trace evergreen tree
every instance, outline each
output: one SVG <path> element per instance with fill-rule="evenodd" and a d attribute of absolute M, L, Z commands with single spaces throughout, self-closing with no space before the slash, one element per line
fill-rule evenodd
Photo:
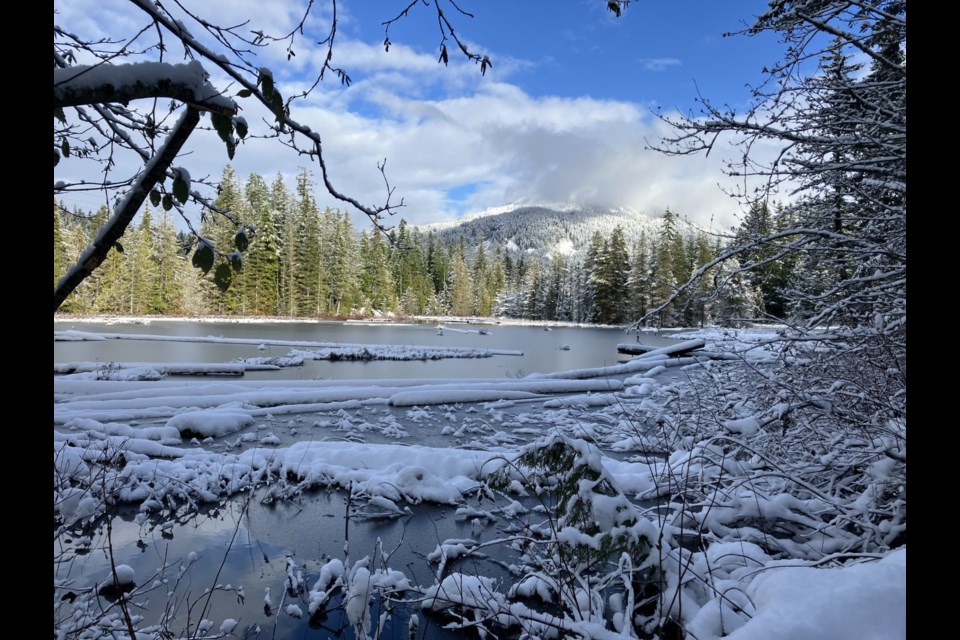
<path fill-rule="evenodd" d="M 126 253 L 115 248 L 108 253 L 107 258 L 97 271 L 99 277 L 97 281 L 96 299 L 94 309 L 96 313 L 107 314 L 129 313 L 129 283 Z"/>
<path fill-rule="evenodd" d="M 437 245 L 431 231 L 426 241 L 418 229 L 409 230 L 405 220 L 401 220 L 397 228 L 391 232 L 391 241 L 390 262 L 396 294 L 402 312 L 409 315 L 424 313 L 433 294 L 443 292 L 443 286 L 437 291 L 434 279 L 440 275 L 432 271 L 431 262 L 435 268 L 440 261 L 445 261 L 441 245 Z"/>
<path fill-rule="evenodd" d="M 451 313 L 457 316 L 469 316 L 474 314 L 473 297 L 473 285 L 470 268 L 465 257 L 465 245 L 461 243 L 454 247 L 451 257 L 451 268 L 446 290 L 446 296 Z"/>
<path fill-rule="evenodd" d="M 256 315 L 276 315 L 280 310 L 280 238 L 275 224 L 276 212 L 271 206 L 271 195 L 263 178 L 256 174 L 251 174 L 248 178 L 246 189 L 247 198 L 256 228 L 245 257 L 245 267 L 248 273 L 244 295 L 249 313 Z"/>
<path fill-rule="evenodd" d="M 317 317 L 329 313 L 330 274 L 326 270 L 326 262 L 332 259 L 330 238 L 335 234 L 336 216 L 332 210 L 327 209 L 321 218 L 313 194 L 314 184 L 308 171 L 302 168 L 296 177 L 295 206 L 289 231 L 285 241 L 292 243 L 294 267 L 292 271 L 294 282 L 292 294 L 293 315 Z"/>
<path fill-rule="evenodd" d="M 201 226 L 201 235 L 210 241 L 220 254 L 214 265 L 205 278 L 203 288 L 211 300 L 214 313 L 221 314 L 242 315 L 247 312 L 244 295 L 246 274 L 244 270 L 231 267 L 227 256 L 233 251 L 238 230 L 249 223 L 251 217 L 245 196 L 236 178 L 234 169 L 228 164 L 224 169 L 221 177 L 219 194 L 214 204 L 219 208 L 230 212 L 236 220 L 236 224 L 222 216 L 207 215 Z M 220 284 L 216 284 L 218 269 L 221 274 Z"/>
<path fill-rule="evenodd" d="M 494 313 L 497 299 L 501 291 L 506 286 L 506 275 L 504 267 L 504 257 L 502 249 L 500 245 L 496 245 L 491 262 L 491 266 L 488 272 L 486 286 L 488 292 L 487 294 L 491 301 L 490 314 Z"/>
<path fill-rule="evenodd" d="M 477 315 L 488 316 L 492 315 L 495 292 L 491 290 L 489 274 L 490 270 L 486 256 L 485 243 L 482 236 L 478 240 L 474 256 L 472 268 L 472 278 L 474 287 L 473 296 L 473 303 L 474 311 Z"/>
<path fill-rule="evenodd" d="M 79 212 L 69 213 L 63 204 L 54 204 L 54 279 L 55 287 L 57 282 L 77 260 L 89 242 L 88 234 L 82 221 L 86 218 Z M 64 302 L 58 310 L 67 313 L 85 313 L 93 310 L 94 295 L 98 280 L 98 275 L 96 271 L 92 276 L 83 281 Z"/>
<path fill-rule="evenodd" d="M 539 261 L 531 260 L 528 264 L 526 271 L 522 290 L 523 294 L 522 305 L 522 317 L 529 319 L 533 319 L 538 320 L 543 318 L 543 285 Z"/>
<path fill-rule="evenodd" d="M 745 274 L 736 258 L 719 263 L 715 276 L 717 291 L 716 320 L 721 326 L 734 327 L 744 326 L 748 320 L 754 317 L 755 311 L 755 303 L 754 290 L 745 279 Z"/>
<path fill-rule="evenodd" d="M 627 286 L 629 298 L 629 312 L 632 318 L 640 318 L 646 315 L 650 307 L 650 283 L 649 270 L 648 243 L 645 232 L 641 232 L 639 240 L 635 242 L 633 247 Z"/>
<path fill-rule="evenodd" d="M 86 309 L 94 313 L 103 313 L 118 312 L 107 308 L 111 305 L 100 299 L 107 297 L 108 293 L 108 282 L 115 281 L 119 278 L 117 270 L 123 267 L 117 264 L 120 258 L 115 258 L 122 255 L 115 248 L 108 253 L 104 264 L 90 275 L 81 285 L 87 287 L 89 293 L 88 304 L 84 305 Z M 98 230 L 110 218 L 110 211 L 105 205 L 101 205 L 90 217 L 85 224 L 74 224 L 74 239 L 73 248 L 76 252 L 73 262 L 78 259 Z M 117 295 L 117 302 L 116 309 L 119 309 L 119 302 L 121 295 L 115 286 L 110 286 L 109 295 Z M 105 271 L 114 271 L 109 277 Z M 111 263 L 109 267 L 105 263 L 109 261 Z"/>
<path fill-rule="evenodd" d="M 55 201 L 54 206 L 53 236 L 54 258 L 53 272 L 54 278 L 54 285 L 70 266 L 67 260 L 68 249 L 66 235 L 59 211 L 60 207 Z"/>
<path fill-rule="evenodd" d="M 374 230 L 369 237 L 364 230 L 359 237 L 359 251 L 362 264 L 362 272 L 360 278 L 360 285 L 363 296 L 372 309 L 384 312 L 396 309 L 397 303 L 396 286 L 394 282 L 387 249 L 380 233 Z"/>
<path fill-rule="evenodd" d="M 677 287 L 677 283 L 674 277 L 674 267 L 673 250 L 677 233 L 674 214 L 668 207 L 662 218 L 659 232 L 653 244 L 653 252 L 651 270 L 651 286 L 650 291 L 651 305 L 654 309 L 666 303 Z M 668 307 L 658 312 L 657 323 L 660 327 L 674 325 L 673 307 Z"/>
<path fill-rule="evenodd" d="M 162 314 L 176 314 L 181 312 L 183 300 L 183 272 L 187 267 L 176 232 L 168 214 L 165 210 L 155 230 L 151 257 L 154 264 L 154 284 L 151 292 L 149 313 Z"/>
<path fill-rule="evenodd" d="M 605 278 L 604 263 L 605 241 L 598 230 L 592 236 L 585 255 L 584 264 L 584 269 L 586 277 L 586 285 L 583 298 L 584 312 L 584 321 L 589 322 L 603 322 L 603 303 L 600 298 L 605 289 L 604 276 Z"/>
<path fill-rule="evenodd" d="M 270 195 L 270 207 L 274 229 L 277 233 L 279 257 L 278 281 L 278 310 L 282 315 L 293 316 L 297 315 L 296 283 L 297 221 L 294 211 L 293 198 L 279 172 L 271 186 Z"/>
<path fill-rule="evenodd" d="M 145 206 L 138 229 L 128 233 L 128 241 L 126 249 L 127 258 L 126 262 L 127 272 L 126 281 L 124 285 L 126 296 L 125 313 L 132 315 L 138 315 L 152 312 L 153 306 L 154 290 L 157 278 L 153 256 L 154 248 L 154 238 L 151 212 L 149 206 Z"/>
<path fill-rule="evenodd" d="M 687 155 L 699 151 L 709 152 L 717 138 L 731 133 L 744 152 L 730 172 L 738 172 L 747 163 L 762 173 L 767 188 L 760 199 L 785 182 L 796 198 L 789 208 L 793 224 L 772 235 L 751 238 L 752 245 L 782 242 L 781 255 L 796 255 L 796 268 L 787 275 L 792 286 L 785 292 L 796 323 L 807 329 L 823 327 L 883 327 L 882 336 L 868 347 L 886 351 L 874 374 L 880 379 L 902 369 L 906 312 L 906 2 L 896 0 L 867 0 L 854 5 L 833 0 L 800 0 L 774 3 L 747 31 L 750 35 L 772 33 L 786 45 L 783 61 L 766 69 L 766 79 L 757 85 L 752 106 L 740 116 L 702 100 L 703 117 L 675 121 L 679 133 L 663 145 L 672 153 Z M 776 162 L 766 166 L 751 154 L 762 143 L 782 148 Z M 818 60 L 821 67 L 814 72 L 796 73 L 797 69 Z M 748 270 L 765 265 L 742 259 L 740 268 Z M 729 251 L 731 257 L 744 258 L 742 245 Z M 832 345 L 840 353 L 849 348 L 849 341 Z M 851 55 L 870 65 L 858 69 Z"/>
<path fill-rule="evenodd" d="M 629 255 L 626 244 L 623 228 L 617 224 L 603 248 L 603 262 L 600 268 L 603 272 L 600 289 L 597 295 L 597 303 L 606 322 L 612 324 L 619 324 L 627 320 L 627 302 L 629 271 Z"/>
<path fill-rule="evenodd" d="M 698 287 L 686 287 L 679 295 L 676 302 L 678 316 L 680 325 L 686 327 L 702 325 L 702 302 L 699 295 L 700 291 Z M 681 258 L 676 270 L 676 278 L 678 283 L 686 283 L 693 275 L 698 266 L 697 262 L 698 252 L 697 239 L 695 233 L 687 233 L 681 236 Z"/>
<path fill-rule="evenodd" d="M 327 313 L 333 315 L 344 315 L 352 311 L 360 301 L 359 275 L 357 271 L 357 260 L 353 229 L 349 219 L 349 214 L 327 209 L 323 216 L 324 225 L 321 241 L 324 263 L 323 269 L 324 277 L 323 283 L 327 305 Z"/>
<path fill-rule="evenodd" d="M 589 322 L 589 312 L 587 308 L 587 292 L 589 288 L 588 278 L 586 270 L 582 261 L 577 261 L 570 266 L 567 277 L 569 293 L 568 297 L 569 303 L 569 308 L 568 315 L 565 319 L 575 322 Z"/>
<path fill-rule="evenodd" d="M 561 312 L 566 304 L 564 287 L 565 263 L 563 256 L 559 253 L 554 253 L 551 258 L 546 279 L 546 285 L 542 305 L 542 318 L 550 320 L 559 319 Z"/>
<path fill-rule="evenodd" d="M 784 241 L 777 240 L 756 244 L 753 239 L 769 237 L 774 234 L 777 225 L 767 203 L 762 201 L 751 206 L 736 232 L 735 242 L 743 249 L 740 261 L 745 264 L 753 265 L 745 277 L 759 293 L 759 313 L 775 319 L 786 319 L 788 312 L 787 289 L 790 265 L 795 259 L 784 251 Z"/>
<path fill-rule="evenodd" d="M 403 307 L 405 313 L 422 314 L 434 292 L 433 278 L 428 268 L 425 252 L 426 240 L 419 229 L 414 228 L 411 233 L 410 240 L 411 247 L 404 258 L 412 264 L 411 268 L 417 277 L 405 293 L 406 301 Z"/>

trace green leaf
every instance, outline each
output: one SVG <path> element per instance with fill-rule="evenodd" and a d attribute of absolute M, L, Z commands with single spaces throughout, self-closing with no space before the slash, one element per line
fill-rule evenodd
<path fill-rule="evenodd" d="M 61 142 L 61 153 L 63 157 L 68 158 L 70 155 L 70 148 L 68 140 L 64 137 Z"/>
<path fill-rule="evenodd" d="M 151 203 L 154 207 L 159 207 L 161 200 L 161 194 L 155 189 L 150 192 L 149 196 Z"/>
<path fill-rule="evenodd" d="M 61 107 L 54 107 L 54 117 L 62 123 L 66 123 L 65 113 Z"/>
<path fill-rule="evenodd" d="M 231 266 L 233 270 L 239 272 L 241 269 L 243 264 L 242 257 L 239 252 L 232 252 L 227 256 Z"/>
<path fill-rule="evenodd" d="M 173 183 L 172 188 L 174 197 L 182 204 L 186 203 L 189 196 L 189 184 L 183 177 L 181 172 L 177 171 Z"/>
<path fill-rule="evenodd" d="M 233 160 L 235 153 L 236 148 L 236 144 L 233 139 L 230 139 L 225 142 L 227 150 L 228 158 L 231 160 Z"/>
<path fill-rule="evenodd" d="M 122 245 L 119 241 L 116 241 L 113 246 L 116 251 L 120 253 L 124 253 L 124 249 Z"/>
<path fill-rule="evenodd" d="M 166 211 L 170 211 L 173 207 L 173 202 L 172 198 L 170 194 L 165 194 L 162 199 L 162 208 Z"/>
<path fill-rule="evenodd" d="M 248 132 L 248 126 L 245 120 L 241 118 L 236 118 L 234 122 L 235 128 L 238 135 L 241 139 L 245 138 Z"/>
<path fill-rule="evenodd" d="M 232 271 L 230 266 L 226 263 L 222 263 L 216 269 L 214 277 L 214 282 L 221 292 L 225 292 L 230 286 L 232 279 Z"/>
<path fill-rule="evenodd" d="M 249 244 L 249 240 L 246 234 L 245 229 L 241 228 L 236 233 L 234 239 L 234 243 L 237 249 L 242 252 L 246 250 Z"/>
<path fill-rule="evenodd" d="M 231 117 L 213 112 L 215 113 L 211 113 L 211 121 L 220 138 L 226 142 L 228 140 L 232 137 L 233 129 L 233 121 Z"/>
<path fill-rule="evenodd" d="M 205 274 L 209 271 L 213 264 L 214 260 L 214 253 L 212 247 L 205 242 L 201 241 L 193 255 L 192 260 L 193 266 L 199 269 Z"/>
<path fill-rule="evenodd" d="M 236 93 L 237 97 L 244 98 L 250 97 L 253 93 L 248 89 L 242 89 Z"/>

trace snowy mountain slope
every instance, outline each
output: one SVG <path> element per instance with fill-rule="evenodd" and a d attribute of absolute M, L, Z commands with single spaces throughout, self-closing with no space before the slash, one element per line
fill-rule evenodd
<path fill-rule="evenodd" d="M 422 233 L 432 231 L 436 237 L 445 243 L 455 243 L 463 235 L 467 246 L 474 246 L 482 239 L 488 243 L 546 258 L 556 252 L 565 255 L 585 253 L 591 237 L 597 231 L 606 239 L 617 225 L 622 226 L 628 245 L 640 239 L 641 233 L 645 233 L 648 240 L 656 236 L 660 228 L 660 218 L 622 208 L 615 209 L 575 204 L 531 204 L 516 203 L 465 216 L 458 221 L 428 225 L 421 228 Z M 693 229 L 692 225 L 679 221 L 680 230 Z"/>

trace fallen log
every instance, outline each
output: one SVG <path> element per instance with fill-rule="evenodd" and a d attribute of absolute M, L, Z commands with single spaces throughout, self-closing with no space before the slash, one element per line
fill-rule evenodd
<path fill-rule="evenodd" d="M 639 343 L 626 343 L 617 345 L 618 353 L 633 355 L 637 355 L 637 359 L 661 356 L 677 357 L 681 357 L 704 347 L 706 342 L 702 339 L 692 339 L 668 346 L 659 348 Z"/>
<path fill-rule="evenodd" d="M 639 343 L 621 343 L 617 345 L 617 352 L 626 355 L 638 355 L 643 354 L 658 348 L 656 346 Z"/>

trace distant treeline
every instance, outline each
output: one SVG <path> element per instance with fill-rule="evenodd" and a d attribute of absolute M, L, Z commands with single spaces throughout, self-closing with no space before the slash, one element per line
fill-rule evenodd
<path fill-rule="evenodd" d="M 216 205 L 233 213 L 240 225 L 208 212 L 198 231 L 221 252 L 232 252 L 238 225 L 254 227 L 241 263 L 225 291 L 214 283 L 213 271 L 204 274 L 190 263 L 198 239 L 190 232 L 175 230 L 170 212 L 146 207 L 107 260 L 60 308 L 65 313 L 273 316 L 324 318 L 370 316 L 382 313 L 405 315 L 499 316 L 531 319 L 613 324 L 632 322 L 658 307 L 699 268 L 714 259 L 728 244 L 701 231 L 682 231 L 675 212 L 665 211 L 654 234 L 643 233 L 629 247 L 622 227 L 615 227 L 605 236 L 596 231 L 587 246 L 568 254 L 549 253 L 549 249 L 519 251 L 478 238 L 468 245 L 463 236 L 452 242 L 400 222 L 387 237 L 371 229 L 356 230 L 347 214 L 330 208 L 320 212 L 312 195 L 314 184 L 307 170 L 300 171 L 292 191 L 279 175 L 269 186 L 261 175 L 253 174 L 242 184 L 229 166 L 224 170 Z M 765 274 L 739 272 L 736 261 L 728 261 L 646 323 L 668 326 L 729 325 L 767 313 L 782 314 L 777 292 L 783 283 L 783 264 Z M 105 206 L 92 213 L 70 210 L 54 203 L 54 282 L 70 267 L 110 214 Z M 770 224 L 770 213 L 764 208 L 752 212 L 743 225 Z"/>

